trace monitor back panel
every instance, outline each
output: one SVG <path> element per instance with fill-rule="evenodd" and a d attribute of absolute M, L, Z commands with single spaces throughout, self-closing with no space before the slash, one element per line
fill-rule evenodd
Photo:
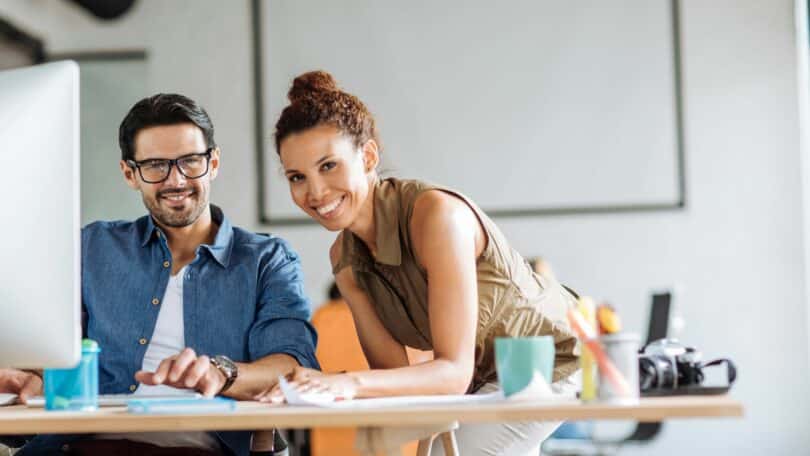
<path fill-rule="evenodd" d="M 79 77 L 78 66 L 72 62 L 56 62 L 43 65 L 0 72 L 0 194 L 4 203 L 0 211 L 0 367 L 68 367 L 79 360 L 81 331 L 80 319 Z"/>

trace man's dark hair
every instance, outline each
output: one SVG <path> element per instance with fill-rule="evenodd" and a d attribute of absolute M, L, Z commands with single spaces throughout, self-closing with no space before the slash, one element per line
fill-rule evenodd
<path fill-rule="evenodd" d="M 140 130 L 155 126 L 172 125 L 184 123 L 192 123 L 201 129 L 205 139 L 207 148 L 217 147 L 214 140 L 214 127 L 206 111 L 194 101 L 182 95 L 176 94 L 158 94 L 142 99 L 133 106 L 122 121 L 119 130 L 119 142 L 122 160 L 135 160 L 135 137 Z"/>

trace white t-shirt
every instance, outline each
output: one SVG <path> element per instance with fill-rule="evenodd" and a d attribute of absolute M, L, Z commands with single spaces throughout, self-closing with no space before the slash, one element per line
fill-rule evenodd
<path fill-rule="evenodd" d="M 156 371 L 159 365 L 164 359 L 177 354 L 185 348 L 183 309 L 183 279 L 187 266 L 181 269 L 176 275 L 170 277 L 159 311 L 156 324 L 142 362 L 142 370 L 150 372 Z M 163 385 L 152 386 L 140 383 L 134 394 L 170 394 L 177 389 Z"/>
<path fill-rule="evenodd" d="M 161 361 L 182 351 L 185 347 L 183 309 L 183 288 L 186 265 L 175 275 L 170 277 L 161 305 L 154 331 L 143 359 L 142 370 L 152 372 L 157 369 Z M 210 434 L 205 432 L 189 431 L 185 432 L 159 432 L 115 434 L 100 434 L 95 438 L 106 439 L 123 439 L 148 443 L 163 447 L 190 447 L 214 450 L 219 450 L 220 446 L 217 440 Z M 165 385 L 156 386 L 140 384 L 134 394 L 144 395 L 157 394 L 170 394 L 179 390 Z"/>

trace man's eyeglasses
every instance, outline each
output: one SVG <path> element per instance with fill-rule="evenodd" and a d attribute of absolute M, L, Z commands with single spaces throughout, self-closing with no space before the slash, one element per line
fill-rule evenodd
<path fill-rule="evenodd" d="M 196 179 L 201 177 L 208 173 L 211 154 L 214 148 L 209 148 L 205 152 L 188 154 L 174 159 L 149 159 L 140 161 L 126 160 L 127 164 L 133 169 L 137 168 L 143 181 L 147 183 L 155 184 L 167 180 L 171 172 L 172 166 L 176 166 L 181 174 L 189 179 Z"/>

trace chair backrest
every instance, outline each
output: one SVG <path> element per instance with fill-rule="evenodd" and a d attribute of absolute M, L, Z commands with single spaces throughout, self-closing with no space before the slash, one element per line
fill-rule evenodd
<path fill-rule="evenodd" d="M 648 333 L 645 345 L 653 341 L 667 337 L 669 323 L 672 294 L 670 291 L 665 291 L 653 293 L 650 311 L 650 317 L 648 325 Z M 662 426 L 662 422 L 639 422 L 631 435 L 626 438 L 624 442 L 642 442 L 652 440 L 661 430 Z"/>
<path fill-rule="evenodd" d="M 667 291 L 655 293 L 652 296 L 652 301 L 650 311 L 650 317 L 648 327 L 648 333 L 645 345 L 653 341 L 667 337 L 672 296 L 672 292 Z"/>

